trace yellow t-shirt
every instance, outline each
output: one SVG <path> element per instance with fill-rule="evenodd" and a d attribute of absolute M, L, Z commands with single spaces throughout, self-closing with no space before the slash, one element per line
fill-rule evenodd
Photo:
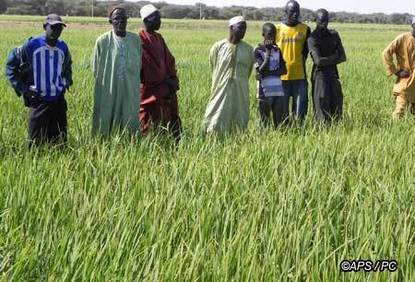
<path fill-rule="evenodd" d="M 287 69 L 287 74 L 280 77 L 283 80 L 298 80 L 306 78 L 305 72 L 303 51 L 306 43 L 309 27 L 302 23 L 297 24 L 295 27 L 291 27 L 283 23 L 276 25 L 277 30 L 276 39 L 277 43 L 282 52 L 283 57 L 286 63 Z"/>

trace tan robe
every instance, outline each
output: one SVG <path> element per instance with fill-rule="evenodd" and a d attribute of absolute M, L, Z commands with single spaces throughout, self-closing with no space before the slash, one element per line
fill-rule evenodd
<path fill-rule="evenodd" d="M 404 95 L 411 103 L 415 103 L 415 39 L 411 33 L 405 33 L 400 35 L 384 50 L 383 55 L 384 64 L 387 71 L 389 75 L 394 75 L 398 71 L 404 69 L 410 72 L 410 77 L 408 78 L 397 79 L 392 92 L 396 95 Z M 394 58 L 394 54 L 396 57 L 396 63 L 395 65 Z"/>
<path fill-rule="evenodd" d="M 249 119 L 249 80 L 253 67 L 254 60 L 253 49 L 250 45 L 243 41 L 235 45 L 231 44 L 227 38 L 214 44 L 210 52 L 210 64 L 212 72 L 212 94 L 205 113 L 203 124 L 203 131 L 206 133 L 216 132 L 217 133 L 228 133 L 235 130 L 243 130 L 247 127 Z"/>

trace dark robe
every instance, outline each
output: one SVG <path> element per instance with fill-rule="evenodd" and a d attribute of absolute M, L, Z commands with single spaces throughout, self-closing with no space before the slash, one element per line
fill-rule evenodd
<path fill-rule="evenodd" d="M 176 93 L 177 89 L 172 89 L 165 81 L 170 78 L 177 78 L 177 73 L 175 63 L 175 59 L 169 50 L 162 36 L 158 33 L 154 32 L 150 33 L 144 30 L 139 33 L 142 43 L 142 54 L 141 83 L 140 87 L 141 97 L 140 111 L 141 133 L 146 134 L 151 127 L 167 128 L 177 140 L 180 136 L 181 130 L 181 123 L 178 112 L 178 103 Z"/>
<path fill-rule="evenodd" d="M 316 120 L 321 121 L 334 119 L 336 120 L 342 118 L 343 108 L 343 97 L 337 66 L 339 64 L 346 61 L 346 56 L 339 34 L 333 30 L 322 30 L 316 29 L 311 34 L 308 40 L 308 44 L 313 62 L 312 78 L 311 78 L 313 87 L 312 91 L 313 95 L 314 113 Z"/>

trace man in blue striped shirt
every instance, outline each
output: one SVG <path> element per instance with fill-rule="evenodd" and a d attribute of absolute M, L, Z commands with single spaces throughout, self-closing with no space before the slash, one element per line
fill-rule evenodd
<path fill-rule="evenodd" d="M 49 14 L 46 19 L 44 25 L 45 34 L 28 40 L 24 45 L 13 50 L 9 56 L 6 67 L 6 75 L 16 92 L 18 96 L 23 96 L 26 106 L 30 107 L 29 128 L 29 139 L 30 145 L 46 142 L 65 142 L 67 137 L 67 106 L 64 95 L 67 90 L 72 84 L 72 63 L 70 53 L 66 43 L 59 39 L 63 29 L 66 25 L 62 21 L 61 17 L 55 14 Z"/>

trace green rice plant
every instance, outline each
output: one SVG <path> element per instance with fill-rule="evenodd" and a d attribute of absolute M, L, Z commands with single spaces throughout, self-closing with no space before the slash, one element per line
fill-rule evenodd
<path fill-rule="evenodd" d="M 110 28 L 103 19 L 71 19 L 63 37 L 72 52 L 75 84 L 67 96 L 69 108 L 69 142 L 66 148 L 46 147 L 30 150 L 26 149 L 27 111 L 1 74 L 0 83 L 0 279 L 22 281 L 43 280 L 60 281 L 99 280 L 112 281 L 119 280 L 288 281 L 415 281 L 415 155 L 412 151 L 415 146 L 414 120 L 410 115 L 398 123 L 391 120 L 393 101 L 390 94 L 394 80 L 385 75 L 381 58 L 382 51 L 395 36 L 410 29 L 405 26 L 337 24 L 333 26 L 341 33 L 349 61 L 339 67 L 345 96 L 345 120 L 328 128 L 314 127 L 312 120 L 312 104 L 305 128 L 260 131 L 255 98 L 255 79 L 251 77 L 251 120 L 247 132 L 224 137 L 205 137 L 200 134 L 201 121 L 210 95 L 209 47 L 215 42 L 227 36 L 227 23 L 219 21 L 165 21 L 161 31 L 176 59 L 182 85 L 179 94 L 180 111 L 186 135 L 177 147 L 163 137 L 153 136 L 133 141 L 117 135 L 108 140 L 93 139 L 90 135 L 93 98 L 93 81 L 90 64 L 95 38 Z M 41 18 L 2 17 L 0 21 L 0 64 L 4 66 L 7 53 L 30 36 L 41 33 Z M 399 264 L 398 272 L 342 273 L 339 266 L 342 259 L 396 259 Z M 248 23 L 247 41 L 254 46 L 261 41 L 261 23 Z M 130 30 L 137 32 L 140 25 L 137 19 L 132 19 Z"/>

